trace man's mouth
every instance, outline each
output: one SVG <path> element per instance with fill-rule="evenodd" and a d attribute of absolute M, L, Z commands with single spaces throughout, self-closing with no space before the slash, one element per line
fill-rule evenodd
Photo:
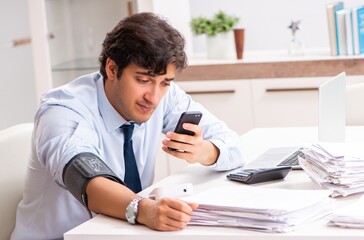
<path fill-rule="evenodd" d="M 149 106 L 145 104 L 142 104 L 138 103 L 138 105 L 142 111 L 146 113 L 151 112 L 156 108 L 153 106 Z"/>

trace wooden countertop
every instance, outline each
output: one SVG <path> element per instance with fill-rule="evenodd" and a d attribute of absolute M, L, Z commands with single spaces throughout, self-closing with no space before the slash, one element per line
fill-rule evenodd
<path fill-rule="evenodd" d="M 189 66 L 179 74 L 178 72 L 176 79 L 180 81 L 205 80 L 249 79 L 270 78 L 308 77 L 329 76 L 333 76 L 345 71 L 347 75 L 364 75 L 364 58 L 356 56 L 353 58 L 345 58 L 327 59 L 309 60 L 287 61 L 261 62 L 248 62 L 240 61 L 220 63 L 202 64 L 194 64 Z"/>

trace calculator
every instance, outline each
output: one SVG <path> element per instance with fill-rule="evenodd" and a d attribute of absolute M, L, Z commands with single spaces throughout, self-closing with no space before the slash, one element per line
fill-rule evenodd
<path fill-rule="evenodd" d="M 277 180 L 285 178 L 292 169 L 292 167 L 290 166 L 283 166 L 285 167 L 264 168 L 246 169 L 242 169 L 237 172 L 226 175 L 228 176 L 226 177 L 230 180 L 236 181 L 248 184 L 252 184 L 257 183 L 270 181 Z"/>

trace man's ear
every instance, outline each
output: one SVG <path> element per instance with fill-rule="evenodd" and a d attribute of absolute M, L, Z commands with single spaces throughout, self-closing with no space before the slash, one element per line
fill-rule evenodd
<path fill-rule="evenodd" d="M 107 78 L 108 79 L 112 80 L 117 79 L 117 73 L 118 67 L 116 63 L 112 59 L 108 58 L 107 57 L 105 69 L 106 70 Z"/>

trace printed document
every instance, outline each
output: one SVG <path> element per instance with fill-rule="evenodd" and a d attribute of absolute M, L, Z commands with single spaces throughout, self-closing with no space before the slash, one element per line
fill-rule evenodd
<path fill-rule="evenodd" d="M 328 197 L 332 191 L 324 190 L 294 190 L 278 189 L 244 186 L 234 186 L 215 187 L 208 190 L 182 199 L 186 201 L 195 202 L 199 203 L 199 208 L 193 212 L 190 225 L 220 226 L 233 227 L 240 227 L 253 230 L 271 232 L 285 232 L 294 230 L 303 223 L 321 218 L 332 212 L 332 200 Z"/>

